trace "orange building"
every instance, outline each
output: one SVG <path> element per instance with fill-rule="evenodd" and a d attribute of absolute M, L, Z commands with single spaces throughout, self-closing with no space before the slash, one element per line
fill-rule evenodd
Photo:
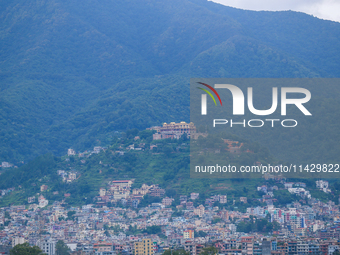
<path fill-rule="evenodd" d="M 152 255 L 153 253 L 153 244 L 151 240 L 152 239 L 144 239 L 140 242 L 135 242 L 134 246 L 135 250 L 135 255 Z"/>
<path fill-rule="evenodd" d="M 192 229 L 188 230 L 185 230 L 183 233 L 183 238 L 185 239 L 194 238 L 194 230 L 190 230 Z"/>

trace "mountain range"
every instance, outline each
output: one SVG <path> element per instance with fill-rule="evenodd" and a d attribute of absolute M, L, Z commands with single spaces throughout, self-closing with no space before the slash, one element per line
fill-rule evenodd
<path fill-rule="evenodd" d="M 340 23 L 324 20 L 302 13 L 290 11 L 277 12 L 240 10 L 204 0 L 144 0 L 140 1 L 126 0 L 79 1 L 53 0 L 5 0 L 0 2 L 0 161 L 16 162 L 29 160 L 39 155 L 49 152 L 62 156 L 70 146 L 80 152 L 93 146 L 107 143 L 115 132 L 133 128 L 144 129 L 150 126 L 172 121 L 189 121 L 189 82 L 191 77 L 241 77 L 268 78 L 339 77 L 340 63 Z"/>

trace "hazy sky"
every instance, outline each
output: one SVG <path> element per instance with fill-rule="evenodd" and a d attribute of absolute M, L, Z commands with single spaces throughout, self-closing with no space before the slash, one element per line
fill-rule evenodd
<path fill-rule="evenodd" d="M 268 10 L 273 11 L 286 10 L 290 10 L 304 12 L 312 15 L 322 19 L 326 19 L 335 21 L 340 22 L 340 0 L 212 0 L 215 2 L 234 7 L 243 9 L 252 10 Z"/>

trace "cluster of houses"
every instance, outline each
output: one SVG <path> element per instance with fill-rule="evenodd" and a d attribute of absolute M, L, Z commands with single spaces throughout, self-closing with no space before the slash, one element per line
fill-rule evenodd
<path fill-rule="evenodd" d="M 43 195 L 39 195 L 38 198 L 38 204 L 35 204 L 36 200 L 36 196 L 28 197 L 28 203 L 30 204 L 28 208 L 30 209 L 43 208 L 47 206 L 49 202 Z"/>
<path fill-rule="evenodd" d="M 286 182 L 286 178 L 278 175 L 264 174 L 264 180 L 276 180 L 275 186 L 263 185 L 253 190 L 264 193 L 259 201 L 265 204 L 260 206 L 246 206 L 254 198 L 238 197 L 246 211 L 240 210 L 235 206 L 236 199 L 228 197 L 222 194 L 212 195 L 200 201 L 200 193 L 178 194 L 179 203 L 174 206 L 174 198 L 166 195 L 166 191 L 155 184 L 150 185 L 144 184 L 139 188 L 132 188 L 135 180 L 112 180 L 99 189 L 99 193 L 91 203 L 77 207 L 68 206 L 64 200 L 50 203 L 44 196 L 49 187 L 45 184 L 40 186 L 40 194 L 27 198 L 29 205 L 11 206 L 0 208 L 0 254 L 9 254 L 9 248 L 27 241 L 31 245 L 38 245 L 47 255 L 54 255 L 57 240 L 63 240 L 74 254 L 123 255 L 144 255 L 161 254 L 166 250 L 183 249 L 193 255 L 198 255 L 207 247 L 214 246 L 220 254 L 237 255 L 332 255 L 340 251 L 340 207 L 330 200 L 326 203 L 312 197 L 304 182 Z M 193 138 L 199 136 L 193 123 L 164 123 L 162 127 L 152 127 L 156 132 L 153 136 L 154 140 L 167 138 L 178 139 L 184 134 Z M 260 233 L 252 229 L 248 231 L 240 230 L 239 225 L 253 224 L 258 219 L 265 219 L 270 223 L 278 224 L 278 229 Z M 280 186 L 303 199 L 280 207 L 274 205 L 277 200 L 274 195 Z M 57 174 L 67 183 L 74 182 L 81 175 L 75 171 L 58 170 Z M 105 147 L 95 146 L 92 151 L 77 154 L 72 148 L 68 150 L 68 159 L 73 156 L 85 157 L 105 151 Z M 225 140 L 230 152 L 239 153 L 243 144 L 235 141 Z M 330 193 L 328 182 L 324 180 L 318 180 L 315 187 L 326 193 Z M 158 203 L 152 203 L 141 207 L 141 202 L 145 195 L 160 198 Z M 123 155 L 125 150 L 142 150 L 146 144 L 132 145 L 115 152 Z M 13 189 L 0 190 L 0 198 L 15 190 Z M 68 197 L 72 194 L 66 193 L 63 197 Z M 141 139 L 136 136 L 135 141 Z M 57 190 L 52 194 L 58 194 Z"/>
<path fill-rule="evenodd" d="M 140 188 L 136 188 L 131 190 L 131 185 L 133 184 L 133 180 L 116 180 L 108 182 L 108 183 L 106 188 L 100 188 L 98 197 L 96 197 L 97 203 L 99 205 L 106 205 L 109 203 L 115 204 L 119 202 L 125 206 L 132 206 L 137 208 L 139 203 L 141 199 L 143 199 L 144 195 L 148 194 L 151 196 L 159 197 L 163 197 L 165 193 L 165 190 L 158 187 L 158 185 L 149 185 L 143 184 Z"/>
<path fill-rule="evenodd" d="M 330 201 L 326 203 L 316 200 L 311 200 L 307 206 L 297 202 L 281 207 L 276 207 L 272 205 L 252 207 L 248 207 L 245 212 L 238 211 L 236 207 L 232 210 L 228 210 L 215 206 L 217 200 L 221 203 L 227 202 L 227 197 L 215 195 L 205 200 L 205 203 L 195 206 L 191 203 L 199 198 L 200 194 L 191 192 L 190 196 L 180 195 L 180 204 L 175 210 L 164 198 L 161 204 L 153 203 L 137 209 L 130 208 L 110 207 L 98 204 L 89 204 L 78 207 L 69 207 L 63 202 L 55 202 L 42 208 L 38 206 L 13 206 L 0 208 L 0 253 L 8 254 L 8 249 L 19 243 L 27 242 L 33 245 L 38 245 L 47 254 L 53 255 L 55 251 L 55 245 L 58 240 L 63 240 L 70 248 L 74 254 L 116 254 L 124 254 L 128 255 L 137 254 L 143 255 L 160 254 L 169 249 L 184 249 L 192 254 L 198 255 L 206 247 L 213 246 L 217 249 L 219 254 L 259 255 L 263 254 L 284 255 L 305 255 L 310 254 L 319 255 L 324 254 L 331 255 L 339 249 L 340 229 L 340 213 L 339 206 Z M 237 226 L 243 222 L 251 222 L 255 219 L 266 219 L 270 222 L 277 222 L 281 228 L 267 233 L 259 233 L 255 231 L 248 233 L 240 232 Z M 150 234 L 147 230 L 158 225 L 158 231 Z M 145 187 L 137 192 L 144 192 L 149 188 Z M 39 204 L 45 199 L 40 195 Z M 117 185 L 112 181 L 109 185 Z M 144 246 L 148 252 L 144 252 Z"/>
<path fill-rule="evenodd" d="M 77 179 L 80 176 L 79 173 L 78 173 L 74 171 L 67 171 L 63 170 L 59 170 L 58 169 L 57 174 L 62 177 L 63 182 L 70 183 Z"/>
<path fill-rule="evenodd" d="M 97 146 L 95 146 L 92 151 L 89 151 L 81 152 L 77 154 L 75 150 L 71 148 L 68 149 L 67 155 L 70 156 L 74 156 L 78 155 L 79 157 L 83 157 L 87 156 L 87 157 L 93 154 L 98 154 L 102 151 L 104 151 L 108 148 L 105 147 Z"/>

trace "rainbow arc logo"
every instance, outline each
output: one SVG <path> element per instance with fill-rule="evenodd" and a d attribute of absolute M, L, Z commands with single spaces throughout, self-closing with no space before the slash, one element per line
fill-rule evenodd
<path fill-rule="evenodd" d="M 217 97 L 222 107 L 222 102 L 220 97 L 216 90 L 211 86 L 207 84 L 200 82 L 196 82 L 198 83 L 205 86 L 211 90 Z M 204 88 L 196 87 L 201 90 L 202 90 L 208 94 L 213 100 L 216 106 L 217 106 L 217 103 L 212 93 L 208 90 Z"/>

